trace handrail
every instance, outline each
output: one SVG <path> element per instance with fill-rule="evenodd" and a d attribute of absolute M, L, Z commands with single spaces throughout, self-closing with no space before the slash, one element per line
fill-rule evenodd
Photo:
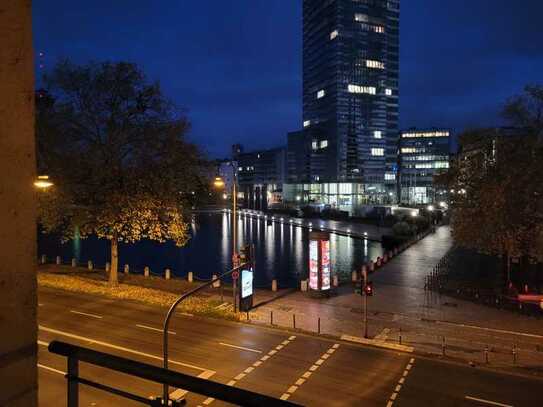
<path fill-rule="evenodd" d="M 163 326 L 163 368 L 168 370 L 168 333 L 170 320 L 176 308 L 182 301 L 198 292 L 220 280 L 226 276 L 231 275 L 234 271 L 238 271 L 250 263 L 245 263 L 220 275 L 216 278 L 211 280 L 180 296 L 170 307 L 166 315 Z M 167 405 L 169 397 L 168 383 L 163 383 L 163 399 Z M 234 303 L 236 300 L 234 297 Z"/>
<path fill-rule="evenodd" d="M 78 398 L 78 384 L 80 383 L 113 393 L 134 400 L 144 402 L 141 397 L 101 384 L 79 377 L 78 368 L 79 361 L 84 362 L 158 383 L 166 383 L 174 387 L 181 388 L 203 395 L 238 405 L 251 407 L 268 406 L 297 406 L 297 404 L 239 388 L 169 370 L 156 366 L 79 346 L 59 341 L 53 341 L 48 346 L 49 352 L 68 357 L 68 373 L 66 377 L 68 381 L 68 407 L 77 406 Z M 157 405 L 156 401 L 147 400 L 149 405 Z"/>

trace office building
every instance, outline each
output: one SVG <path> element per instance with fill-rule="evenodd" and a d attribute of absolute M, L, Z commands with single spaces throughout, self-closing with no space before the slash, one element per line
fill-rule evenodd
<path fill-rule="evenodd" d="M 402 131 L 400 137 L 398 161 L 399 171 L 398 184 L 399 200 L 402 204 L 413 205 L 426 204 L 443 201 L 446 197 L 446 190 L 434 187 L 434 176 L 440 172 L 448 170 L 450 163 L 450 131 L 445 129 L 439 129 L 423 130 L 411 129 L 406 131 Z"/>
<path fill-rule="evenodd" d="M 240 202 L 245 208 L 259 210 L 264 210 L 281 204 L 283 200 L 282 196 L 283 188 L 286 178 L 286 148 L 277 148 L 273 149 L 242 153 L 237 154 L 239 194 Z"/>
<path fill-rule="evenodd" d="M 356 211 L 356 207 L 368 203 L 388 203 L 395 194 L 398 126 L 399 16 L 399 0 L 303 0 L 303 130 L 289 134 L 289 189 L 293 192 L 286 195 L 290 198 L 305 190 L 304 199 L 340 207 L 352 213 Z"/>

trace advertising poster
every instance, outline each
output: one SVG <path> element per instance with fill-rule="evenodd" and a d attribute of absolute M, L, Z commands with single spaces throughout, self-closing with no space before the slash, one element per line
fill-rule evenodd
<path fill-rule="evenodd" d="M 318 281 L 318 273 L 319 269 L 318 264 L 318 241 L 311 239 L 309 247 L 309 285 L 312 290 L 319 290 Z"/>
<path fill-rule="evenodd" d="M 252 295 L 253 295 L 253 273 L 252 269 L 248 270 L 242 270 L 241 275 L 241 298 L 244 299 Z"/>
<path fill-rule="evenodd" d="M 322 283 L 321 290 L 329 290 L 331 287 L 331 279 L 330 256 L 330 246 L 328 240 L 321 240 L 322 260 Z"/>

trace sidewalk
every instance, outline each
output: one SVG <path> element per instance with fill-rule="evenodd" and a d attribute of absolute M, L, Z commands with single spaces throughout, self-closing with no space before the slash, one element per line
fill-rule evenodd
<path fill-rule="evenodd" d="M 536 319 L 444 296 L 439 296 L 424 290 L 424 278 L 453 245 L 449 227 L 440 227 L 436 233 L 428 236 L 405 251 L 374 273 L 370 278 L 374 283 L 374 296 L 368 299 L 369 337 L 385 343 L 400 343 L 414 347 L 416 352 L 442 355 L 444 349 L 447 357 L 486 365 L 487 346 L 489 366 L 520 368 L 524 371 L 543 373 L 543 321 Z M 257 307 L 250 317 L 253 321 L 266 324 L 273 318 L 273 324 L 281 326 L 315 332 L 319 331 L 320 318 L 320 333 L 338 336 L 346 335 L 356 337 L 363 336 L 362 313 L 362 296 L 355 294 L 352 285 L 343 285 L 337 291 L 337 295 L 329 298 L 313 298 L 309 294 L 297 291 Z"/>

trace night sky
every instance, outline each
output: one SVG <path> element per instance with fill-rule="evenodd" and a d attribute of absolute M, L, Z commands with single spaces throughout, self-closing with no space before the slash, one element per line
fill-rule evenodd
<path fill-rule="evenodd" d="M 211 157 L 227 156 L 231 143 L 242 142 L 247 150 L 277 146 L 286 143 L 286 132 L 301 128 L 301 29 L 301 0 L 100 0 L 84 1 L 62 0 L 33 0 L 34 50 L 45 52 L 45 69 L 50 68 L 61 58 L 68 58 L 76 62 L 125 60 L 140 64 L 150 80 L 159 80 L 166 95 L 180 107 L 185 108 L 193 126 L 189 138 L 202 146 Z M 543 0 L 403 0 L 401 7 L 400 127 L 449 127 L 457 132 L 467 127 L 500 125 L 499 110 L 509 96 L 520 93 L 526 83 L 543 83 Z"/>

